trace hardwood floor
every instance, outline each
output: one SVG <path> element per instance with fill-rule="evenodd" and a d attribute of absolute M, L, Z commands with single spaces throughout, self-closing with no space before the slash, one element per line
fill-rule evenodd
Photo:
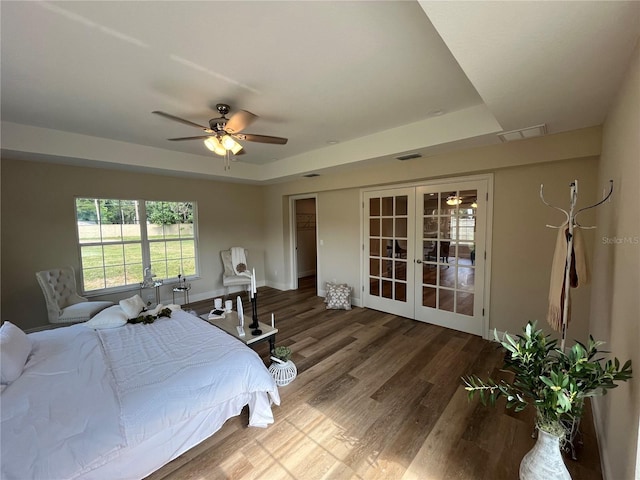
<path fill-rule="evenodd" d="M 273 407 L 276 423 L 265 429 L 249 428 L 247 408 L 239 417 L 228 420 L 220 431 L 150 476 L 147 480 L 260 479 L 360 479 L 485 480 L 517 479 L 520 460 L 532 446 L 533 411 L 515 413 L 505 410 L 503 403 L 494 408 L 482 406 L 478 401 L 469 402 L 459 377 L 472 373 L 497 375 L 502 356 L 495 344 L 470 335 L 376 311 L 355 307 L 349 311 L 326 310 L 322 298 L 315 296 L 315 283 L 301 281 L 299 290 L 283 292 L 264 287 L 259 289 L 259 313 L 261 321 L 274 312 L 278 329 L 277 345 L 290 345 L 299 374 L 292 384 L 280 388 L 281 405 Z M 573 480 L 601 480 L 600 461 L 589 408 L 582 425 L 584 443 L 578 453 L 579 461 L 564 458 Z M 210 301 L 191 305 L 199 314 L 213 308 Z M 268 344 L 260 344 L 256 350 L 268 365 Z"/>

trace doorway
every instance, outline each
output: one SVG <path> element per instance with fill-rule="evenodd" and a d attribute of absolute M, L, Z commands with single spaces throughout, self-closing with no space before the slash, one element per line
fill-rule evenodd
<path fill-rule="evenodd" d="M 482 336 L 486 334 L 486 314 L 488 302 L 487 260 L 489 247 L 487 226 L 491 213 L 489 197 L 490 178 L 436 183 L 363 192 L 363 224 L 364 252 L 363 271 L 364 285 L 363 298 L 364 306 L 418 320 Z"/>
<path fill-rule="evenodd" d="M 312 284 L 317 287 L 317 214 L 316 195 L 302 196 L 291 197 L 292 225 L 292 289 L 298 289 L 301 285 L 307 288 Z"/>

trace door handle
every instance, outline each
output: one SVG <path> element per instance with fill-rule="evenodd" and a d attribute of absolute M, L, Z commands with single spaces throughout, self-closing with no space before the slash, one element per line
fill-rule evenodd
<path fill-rule="evenodd" d="M 422 260 L 420 259 L 416 259 L 416 263 L 421 264 L 422 262 Z"/>

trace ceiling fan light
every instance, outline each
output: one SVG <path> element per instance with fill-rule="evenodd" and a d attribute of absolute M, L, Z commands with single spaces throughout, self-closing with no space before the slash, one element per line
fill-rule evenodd
<path fill-rule="evenodd" d="M 237 143 L 232 137 L 228 135 L 224 135 L 221 139 L 222 146 L 227 150 L 233 150 L 233 149 L 237 144 Z"/>
<path fill-rule="evenodd" d="M 236 144 L 231 148 L 231 152 L 235 155 L 242 150 L 243 146 L 236 142 L 233 142 Z"/>
<path fill-rule="evenodd" d="M 214 142 L 215 137 L 208 137 L 208 138 L 204 140 L 204 143 L 207 148 L 211 151 L 215 151 L 215 148 L 216 146 Z"/>
<path fill-rule="evenodd" d="M 220 142 L 220 140 L 216 137 L 208 137 L 204 142 L 206 147 L 213 152 L 218 155 L 223 156 L 226 154 L 226 150 Z"/>

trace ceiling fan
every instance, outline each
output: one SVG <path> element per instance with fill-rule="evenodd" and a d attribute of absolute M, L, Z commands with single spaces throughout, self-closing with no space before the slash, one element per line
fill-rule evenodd
<path fill-rule="evenodd" d="M 240 155 L 245 153 L 243 147 L 237 140 L 283 145 L 287 143 L 288 139 L 280 137 L 252 134 L 241 132 L 258 118 L 256 114 L 240 109 L 229 118 L 225 117 L 230 111 L 229 105 L 220 103 L 215 106 L 221 117 L 209 119 L 209 128 L 187 120 L 161 111 L 153 111 L 153 113 L 174 121 L 202 129 L 207 135 L 173 138 L 167 139 L 171 141 L 203 140 L 206 147 L 218 155 L 225 157 L 225 170 L 229 169 L 229 160 L 231 155 Z"/>

